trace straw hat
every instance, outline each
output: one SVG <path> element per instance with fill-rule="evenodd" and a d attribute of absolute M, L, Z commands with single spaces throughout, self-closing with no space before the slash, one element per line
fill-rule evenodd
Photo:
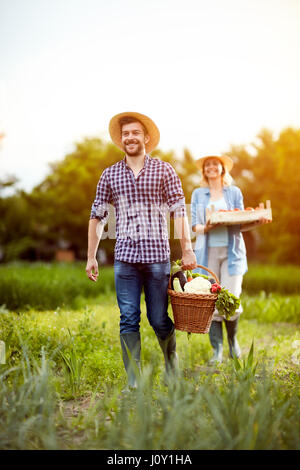
<path fill-rule="evenodd" d="M 119 122 L 120 118 L 125 117 L 131 117 L 135 118 L 143 124 L 147 130 L 148 134 L 150 138 L 149 142 L 145 144 L 146 153 L 150 153 L 153 149 L 157 147 L 160 139 L 160 133 L 157 127 L 153 121 L 148 117 L 142 114 L 135 112 L 124 112 L 114 116 L 110 121 L 109 126 L 109 132 L 112 140 L 116 146 L 123 150 L 121 135 L 121 131 Z"/>
<path fill-rule="evenodd" d="M 230 172 L 233 166 L 233 161 L 230 157 L 226 156 L 216 155 L 207 155 L 196 160 L 195 164 L 202 172 L 203 170 L 204 161 L 209 158 L 216 158 L 220 160 L 223 165 L 225 169 L 225 171 Z"/>

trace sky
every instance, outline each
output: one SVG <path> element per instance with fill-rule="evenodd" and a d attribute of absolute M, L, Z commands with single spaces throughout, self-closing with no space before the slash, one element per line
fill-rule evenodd
<path fill-rule="evenodd" d="M 246 145 L 254 141 L 262 128 L 270 129 L 275 135 L 288 126 L 300 129 L 300 64 L 299 57 L 300 35 L 300 0 L 108 0 L 0 0 L 0 132 L 6 134 L 0 145 L 0 179 L 13 174 L 20 180 L 16 187 L 29 191 L 50 172 L 49 163 L 61 160 L 74 149 L 74 145 L 86 137 L 99 137 L 109 141 L 108 124 L 112 116 L 122 111 L 136 111 L 150 116 L 160 129 L 161 138 L 159 146 L 163 151 L 175 150 L 180 156 L 187 147 L 195 158 L 208 154 L 225 152 L 233 145 Z"/>

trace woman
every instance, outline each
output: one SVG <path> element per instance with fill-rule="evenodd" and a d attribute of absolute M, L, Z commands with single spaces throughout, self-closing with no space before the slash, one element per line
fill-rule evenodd
<path fill-rule="evenodd" d="M 213 156 L 200 157 L 195 163 L 200 170 L 202 177 L 200 187 L 194 190 L 192 194 L 192 229 L 196 234 L 195 254 L 197 259 L 197 263 L 207 267 L 217 275 L 221 285 L 227 289 L 237 297 L 241 295 L 243 276 L 247 270 L 246 250 L 244 240 L 241 232 L 250 230 L 268 221 L 264 219 L 244 225 L 212 225 L 206 222 L 206 209 L 213 205 L 215 210 L 225 209 L 244 209 L 243 196 L 240 189 L 232 184 L 232 178 L 229 173 L 233 166 L 233 160 L 226 156 Z M 225 322 L 231 358 L 235 354 L 238 358 L 242 353 L 236 337 L 239 317 L 242 312 L 241 306 L 228 321 L 215 310 L 209 334 L 210 340 L 214 353 L 210 363 L 222 362 L 223 348 L 223 337 L 222 322 Z"/>

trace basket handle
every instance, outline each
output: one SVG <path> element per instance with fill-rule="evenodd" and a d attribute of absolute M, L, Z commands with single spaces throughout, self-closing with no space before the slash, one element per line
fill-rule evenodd
<path fill-rule="evenodd" d="M 219 285 L 219 280 L 216 274 L 212 271 L 208 269 L 208 268 L 201 265 L 197 264 L 197 267 L 200 268 L 204 269 L 205 270 L 211 274 L 214 278 Z M 171 282 L 171 277 L 170 275 L 169 286 L 170 288 Z M 182 271 L 186 270 L 182 268 L 181 268 Z"/>
<path fill-rule="evenodd" d="M 208 269 L 208 268 L 201 265 L 197 264 L 197 267 L 200 268 L 201 268 L 205 270 L 211 274 L 214 278 L 219 285 L 219 280 L 216 274 L 212 271 Z"/>

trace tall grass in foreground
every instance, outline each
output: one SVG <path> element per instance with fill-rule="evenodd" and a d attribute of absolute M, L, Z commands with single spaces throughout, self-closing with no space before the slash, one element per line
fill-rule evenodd
<path fill-rule="evenodd" d="M 0 375 L 0 449 L 7 449 L 169 449 L 300 449 L 300 418 L 299 395 L 287 396 L 281 385 L 274 382 L 270 373 L 261 366 L 258 375 L 251 375 L 240 380 L 234 372 L 233 363 L 217 375 L 212 372 L 200 375 L 198 379 L 188 380 L 181 375 L 166 388 L 163 384 L 154 387 L 152 368 L 144 369 L 138 390 L 123 395 L 118 387 L 106 389 L 102 396 L 92 401 L 88 409 L 79 409 L 77 416 L 70 421 L 64 414 L 62 402 L 52 391 L 53 372 L 42 353 L 41 364 L 30 368 L 25 359 L 16 370 L 6 369 Z"/>
<path fill-rule="evenodd" d="M 54 416 L 55 409 L 54 390 L 49 379 L 49 366 L 43 351 L 40 365 L 36 363 L 33 367 L 29 364 L 25 348 L 22 348 L 26 358 L 16 367 L 10 369 L 0 365 L 0 449 L 56 449 L 57 445 Z"/>
<path fill-rule="evenodd" d="M 233 374 L 229 373 L 228 377 L 223 377 L 218 384 L 213 377 L 207 377 L 206 381 L 198 386 L 181 378 L 164 393 L 160 392 L 152 393 L 150 376 L 144 378 L 139 390 L 127 400 L 121 400 L 109 425 L 91 440 L 92 448 L 104 444 L 107 448 L 130 449 L 237 449 L 267 449 L 300 448 L 298 423 L 299 415 L 298 401 L 295 399 L 285 400 L 280 391 L 267 375 L 260 381 L 253 378 L 241 381 L 235 380 Z"/>

